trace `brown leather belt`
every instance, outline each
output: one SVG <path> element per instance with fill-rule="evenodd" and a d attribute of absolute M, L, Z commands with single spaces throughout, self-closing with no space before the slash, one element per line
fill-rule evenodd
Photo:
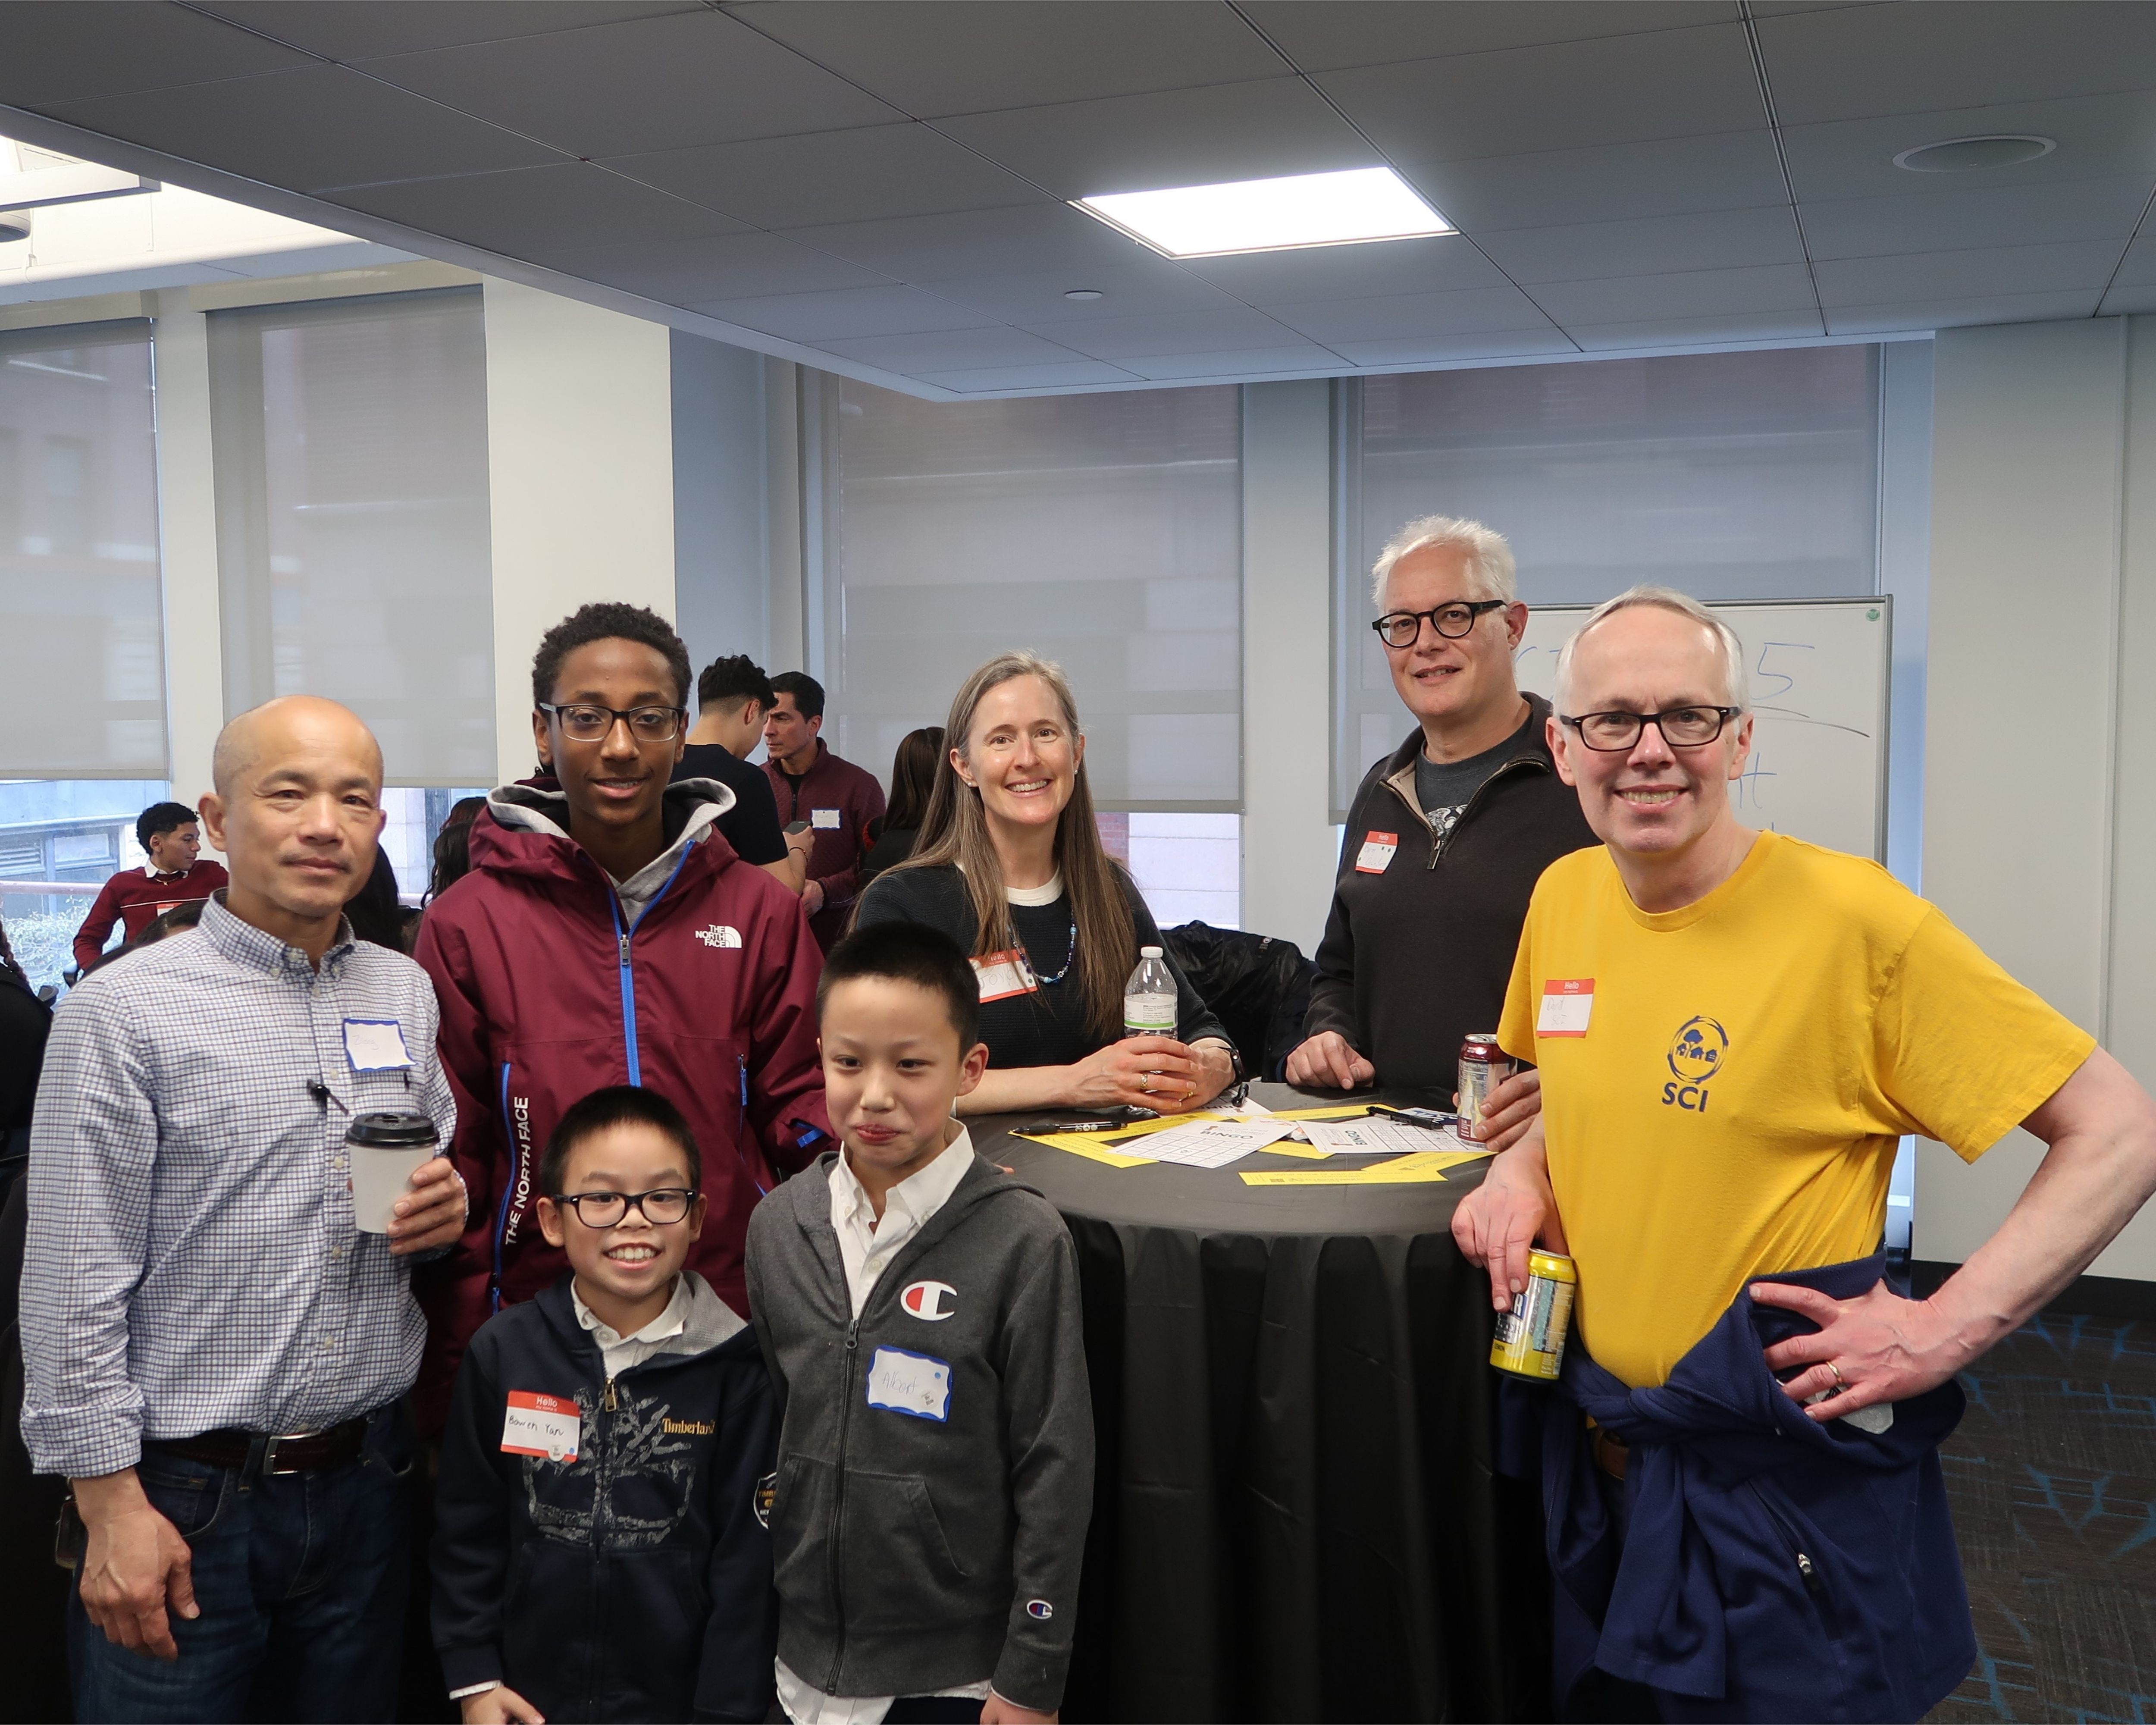
<path fill-rule="evenodd" d="M 1625 1479 L 1629 1455 L 1628 1445 L 1613 1438 L 1603 1429 L 1597 1427 L 1590 1433 L 1593 1457 L 1596 1466 L 1611 1478 L 1620 1481 Z"/>
<path fill-rule="evenodd" d="M 264 1475 L 283 1475 L 326 1469 L 357 1459 L 363 1446 L 367 1422 L 363 1415 L 318 1432 L 263 1437 L 261 1470 Z M 145 1446 L 213 1466 L 236 1468 L 245 1466 L 259 1435 L 235 1429 L 220 1429 L 179 1440 L 149 1440 Z"/>

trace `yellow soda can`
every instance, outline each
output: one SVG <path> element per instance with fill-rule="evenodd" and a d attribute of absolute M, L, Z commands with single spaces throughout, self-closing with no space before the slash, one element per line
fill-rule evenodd
<path fill-rule="evenodd" d="M 1558 1378 L 1576 1288 L 1577 1273 L 1573 1260 L 1567 1255 L 1535 1250 L 1529 1255 L 1529 1275 L 1526 1288 L 1516 1296 L 1512 1310 L 1496 1321 L 1490 1363 L 1497 1368 L 1533 1381 L 1551 1381 Z"/>

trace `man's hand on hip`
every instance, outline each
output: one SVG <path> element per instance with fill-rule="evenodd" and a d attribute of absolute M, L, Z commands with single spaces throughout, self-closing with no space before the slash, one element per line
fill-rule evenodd
<path fill-rule="evenodd" d="M 1461 1199 L 1454 1214 L 1451 1232 L 1465 1258 L 1488 1270 L 1494 1309 L 1507 1311 L 1527 1282 L 1529 1250 L 1538 1241 L 1554 1251 L 1565 1251 L 1566 1243 L 1548 1180 L 1538 1122 L 1534 1122 L 1522 1141 L 1490 1162 L 1481 1186 Z"/>
<path fill-rule="evenodd" d="M 409 1178 L 407 1194 L 394 1203 L 388 1234 L 392 1255 L 404 1255 L 454 1245 L 467 1225 L 467 1190 L 446 1156 L 436 1156 L 422 1164 Z"/>
<path fill-rule="evenodd" d="M 199 1615 L 192 1586 L 190 1548 L 172 1523 L 151 1506 L 132 1467 L 112 1475 L 72 1481 L 75 1500 L 88 1536 L 79 1584 L 86 1614 L 111 1643 L 170 1661 L 179 1656 L 167 1613 L 191 1620 Z"/>
<path fill-rule="evenodd" d="M 1350 1090 L 1373 1083 L 1376 1076 L 1373 1064 L 1355 1050 L 1338 1032 L 1325 1031 L 1306 1039 L 1289 1054 L 1285 1068 L 1286 1082 L 1297 1087 Z"/>
<path fill-rule="evenodd" d="M 1517 1072 L 1493 1088 L 1486 1099 L 1481 1122 L 1481 1134 L 1480 1141 L 1500 1153 L 1523 1137 L 1537 1120 L 1542 1106 L 1540 1073 L 1533 1068 Z"/>
<path fill-rule="evenodd" d="M 1875 1404 L 1909 1399 L 1944 1382 L 1979 1351 L 1966 1345 L 1931 1301 L 1904 1299 L 1892 1293 L 1882 1280 L 1862 1295 L 1840 1301 L 1815 1289 L 1768 1281 L 1755 1282 L 1748 1289 L 1754 1303 L 1789 1310 L 1811 1318 L 1821 1327 L 1817 1332 L 1779 1343 L 1763 1351 L 1767 1363 L 1778 1373 L 1798 1366 L 1808 1367 L 1781 1387 L 1800 1404 L 1825 1392 L 1829 1398 L 1805 1407 L 1809 1417 L 1821 1423 Z"/>

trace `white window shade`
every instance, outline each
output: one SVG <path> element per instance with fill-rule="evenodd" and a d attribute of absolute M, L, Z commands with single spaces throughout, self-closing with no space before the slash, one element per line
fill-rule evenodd
<path fill-rule="evenodd" d="M 1333 799 L 1336 821 L 1370 762 L 1397 747 L 1415 722 L 1399 702 L 1374 634 L 1368 569 L 1386 542 L 1408 519 L 1432 513 L 1476 518 L 1508 536 L 1517 563 L 1520 597 L 1530 604 L 1595 603 L 1637 583 L 1669 584 L 1706 600 L 1844 597 L 1877 592 L 1878 348 L 1860 345 L 1459 371 L 1363 379 L 1345 413 L 1336 638 Z"/>
<path fill-rule="evenodd" d="M 162 779 L 167 769 L 151 354 L 147 323 L 130 322 L 0 335 L 0 682 L 11 697 L 11 719 L 0 739 L 0 778 L 30 779 Z"/>
<path fill-rule="evenodd" d="M 897 742 L 915 726 L 942 723 L 956 689 L 978 665 L 1005 649 L 1029 649 L 1060 663 L 1071 681 L 1086 731 L 1088 778 L 1098 807 L 1118 810 L 1235 812 L 1240 806 L 1240 429 L 1239 391 L 1222 387 L 977 403 L 930 403 L 849 381 L 821 378 L 819 420 L 824 450 L 823 660 L 829 706 L 824 737 L 836 752 L 885 777 Z"/>
<path fill-rule="evenodd" d="M 452 786 L 491 782 L 495 768 L 484 323 L 478 293 L 457 291 L 213 313 L 211 350 L 227 711 L 234 714 L 276 696 L 305 691 L 343 701 L 370 724 L 383 749 L 388 778 L 401 784 Z"/>

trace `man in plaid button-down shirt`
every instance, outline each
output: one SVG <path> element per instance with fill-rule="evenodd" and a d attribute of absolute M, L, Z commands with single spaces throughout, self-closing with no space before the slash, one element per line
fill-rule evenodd
<path fill-rule="evenodd" d="M 418 1367 L 424 1328 L 408 1289 L 411 1255 L 450 1245 L 465 1225 L 465 1194 L 444 1157 L 413 1174 L 387 1236 L 356 1230 L 344 1132 L 352 1113 L 388 1109 L 428 1112 L 448 1142 L 454 1106 L 435 1059 L 435 1000 L 424 973 L 400 954 L 353 939 L 341 907 L 370 875 L 380 826 L 381 755 L 366 726 L 334 702 L 290 696 L 235 719 L 221 737 L 203 824 L 229 858 L 231 886 L 207 906 L 201 926 L 100 973 L 61 1005 L 32 1132 L 28 1244 L 22 1300 L 27 1378 L 23 1434 L 37 1467 L 69 1476 L 86 1537 L 68 1639 L 80 1720 L 393 1717 L 402 1624 L 408 1444 L 396 1406 Z"/>

